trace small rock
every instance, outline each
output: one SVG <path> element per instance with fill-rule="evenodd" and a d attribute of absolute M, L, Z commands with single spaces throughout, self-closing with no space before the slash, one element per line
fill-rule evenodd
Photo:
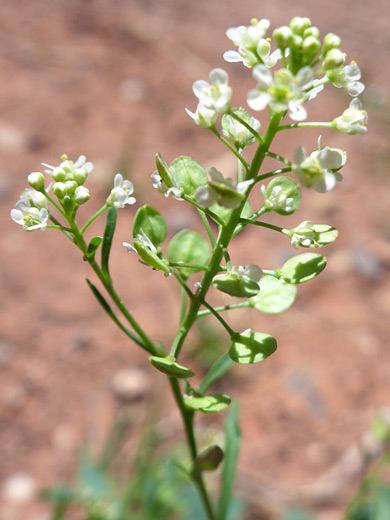
<path fill-rule="evenodd" d="M 2 488 L 2 495 L 5 500 L 13 503 L 18 504 L 25 503 L 34 499 L 37 490 L 37 486 L 35 480 L 29 475 L 25 473 L 16 473 L 6 480 Z"/>
<path fill-rule="evenodd" d="M 143 370 L 136 368 L 124 369 L 117 372 L 113 377 L 111 383 L 112 389 L 116 397 L 120 400 L 131 402 L 144 397 L 146 393 L 148 393 L 150 386 L 149 378 Z"/>

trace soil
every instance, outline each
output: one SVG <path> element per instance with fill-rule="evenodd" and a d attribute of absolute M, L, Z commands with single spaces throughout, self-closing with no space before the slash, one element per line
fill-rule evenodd
<path fill-rule="evenodd" d="M 390 14 L 386 0 L 378 0 L 373 4 L 357 0 L 319 2 L 275 0 L 260 7 L 257 1 L 199 0 L 49 0 L 1 1 L 0 6 L 0 63 L 2 74 L 0 105 L 0 193 L 3 231 L 1 235 L 0 396 L 1 493 L 0 518 L 6 520 L 41 520 L 49 518 L 47 505 L 31 497 L 28 491 L 74 479 L 81 447 L 86 444 L 98 453 L 120 405 L 113 389 L 113 379 L 121 370 L 137 368 L 142 379 L 130 408 L 138 422 L 156 398 L 165 412 L 158 417 L 168 439 L 182 439 L 180 420 L 172 409 L 165 379 L 156 377 L 144 356 L 110 324 L 85 284 L 85 277 L 94 278 L 72 244 L 56 231 L 24 233 L 9 219 L 9 212 L 26 184 L 26 173 L 41 170 L 40 162 L 56 164 L 63 153 L 74 159 L 83 153 L 96 165 L 89 184 L 93 195 L 84 216 L 103 203 L 117 170 L 135 182 L 137 204 L 120 212 L 112 259 L 112 272 L 124 301 L 155 338 L 168 345 L 179 317 L 170 310 L 180 299 L 173 281 L 147 269 L 121 247 L 122 242 L 131 240 L 132 217 L 139 206 L 148 202 L 163 212 L 172 233 L 189 226 L 198 229 L 197 215 L 150 189 L 150 178 L 157 150 L 169 161 L 179 155 L 190 155 L 206 166 L 216 166 L 229 176 L 235 167 L 222 145 L 190 121 L 183 108 L 196 108 L 191 86 L 195 79 L 206 78 L 211 68 L 224 67 L 229 73 L 238 104 L 254 83 L 245 67 L 223 63 L 222 53 L 231 46 L 224 33 L 226 28 L 247 23 L 253 16 L 270 18 L 273 27 L 288 23 L 293 15 L 309 16 L 321 31 L 340 34 L 349 59 L 357 59 L 367 88 L 362 98 L 369 113 L 369 133 L 362 139 L 324 130 L 323 142 L 348 151 L 343 183 L 326 195 L 309 192 L 298 213 L 288 219 L 292 226 L 306 219 L 336 226 L 341 238 L 327 249 L 328 267 L 318 279 L 300 288 L 296 304 L 283 315 L 270 316 L 243 309 L 229 314 L 230 324 L 241 331 L 249 327 L 276 335 L 279 350 L 261 366 L 237 367 L 221 389 L 240 401 L 243 442 L 239 470 L 241 482 L 250 477 L 261 488 L 266 482 L 280 491 L 305 487 L 326 472 L 370 427 L 378 409 L 390 406 L 390 353 L 388 344 L 390 308 L 389 129 Z M 269 241 L 269 232 L 255 229 L 238 238 L 231 252 L 233 265 L 257 263 L 267 270 L 279 266 L 292 252 L 284 240 Z M 310 105 L 310 119 L 327 120 L 341 114 L 350 101 L 345 91 L 331 88 Z M 314 151 L 318 132 L 306 130 L 280 134 L 273 148 L 291 158 L 298 143 Z M 318 508 L 319 518 L 337 519 L 354 491 L 349 485 L 336 503 Z M 10 480 L 21 473 L 31 478 L 26 494 L 16 499 L 7 490 Z M 220 418 L 200 420 L 200 428 L 218 428 Z M 208 335 L 220 329 L 210 319 Z M 202 335 L 191 336 L 192 349 Z M 102 233 L 98 223 L 90 235 Z"/>

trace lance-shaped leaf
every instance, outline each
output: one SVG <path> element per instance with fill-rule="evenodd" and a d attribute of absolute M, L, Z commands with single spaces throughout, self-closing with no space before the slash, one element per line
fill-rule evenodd
<path fill-rule="evenodd" d="M 213 394 L 215 395 L 198 396 L 200 397 L 192 396 L 184 397 L 184 403 L 187 408 L 197 411 L 205 413 L 215 413 L 223 410 L 229 405 L 231 401 L 230 397 L 224 394 Z"/>
<path fill-rule="evenodd" d="M 174 160 L 171 165 L 174 169 L 177 180 L 177 183 L 183 191 L 185 195 L 192 197 L 199 186 L 203 186 L 207 184 L 208 180 L 207 174 L 204 168 L 192 158 L 187 156 L 182 156 L 175 159 Z"/>
<path fill-rule="evenodd" d="M 297 284 L 306 282 L 316 277 L 326 267 L 326 258 L 321 255 L 313 253 L 306 253 L 292 257 L 287 261 L 278 272 L 281 279 L 291 284 Z"/>
<path fill-rule="evenodd" d="M 133 228 L 133 237 L 137 238 L 144 233 L 156 248 L 162 244 L 167 234 L 167 227 L 163 217 L 156 209 L 149 205 L 144 205 L 143 207 L 139 208 L 134 219 Z"/>
<path fill-rule="evenodd" d="M 192 377 L 196 374 L 193 371 L 183 366 L 176 363 L 174 358 L 169 356 L 167 357 L 149 356 L 149 361 L 155 368 L 169 376 L 179 378 L 187 378 Z"/>
<path fill-rule="evenodd" d="M 93 237 L 88 245 L 88 248 L 87 253 L 85 256 L 85 260 L 92 259 L 94 258 L 95 254 L 103 239 L 103 237 L 98 236 L 94 236 L 96 237 Z"/>
<path fill-rule="evenodd" d="M 102 270 L 105 275 L 109 275 L 108 265 L 113 236 L 115 231 L 117 216 L 117 209 L 114 207 L 110 207 L 107 213 L 106 224 L 102 243 L 101 256 L 101 264 Z"/>
<path fill-rule="evenodd" d="M 210 386 L 219 379 L 225 375 L 234 363 L 233 362 L 227 353 L 225 353 L 218 359 L 214 363 L 200 385 L 198 389 L 201 394 L 207 391 Z"/>
<path fill-rule="evenodd" d="M 280 313 L 286 310 L 291 306 L 295 299 L 297 290 L 296 287 L 272 276 L 263 276 L 259 282 L 260 290 L 254 298 L 250 298 L 249 302 L 251 306 L 262 312 L 270 314 L 275 314 Z"/>
<path fill-rule="evenodd" d="M 175 263 L 181 263 L 189 265 L 207 265 L 210 255 L 210 246 L 203 236 L 196 232 L 188 230 L 182 230 L 172 238 L 168 246 L 167 255 L 170 262 Z M 183 276 L 187 277 L 201 269 L 195 267 L 193 268 L 184 267 L 179 269 Z"/>
<path fill-rule="evenodd" d="M 245 333 L 237 335 L 237 339 L 235 339 L 229 351 L 229 355 L 232 360 L 240 364 L 250 364 L 260 362 L 275 352 L 277 345 L 276 339 L 266 333 L 256 332 L 245 332 Z"/>

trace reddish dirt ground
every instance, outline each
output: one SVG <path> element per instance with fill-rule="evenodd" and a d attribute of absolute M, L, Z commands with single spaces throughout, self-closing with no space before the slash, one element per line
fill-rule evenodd
<path fill-rule="evenodd" d="M 290 218 L 291 226 L 305 219 L 328 223 L 340 229 L 340 239 L 326 251 L 329 266 L 318 279 L 300 288 L 296 304 L 283 315 L 265 316 L 253 311 L 237 311 L 228 318 L 239 331 L 249 327 L 276 335 L 279 346 L 277 353 L 260 366 L 236 367 L 233 378 L 220 388 L 240 400 L 243 443 L 239 471 L 242 488 L 249 477 L 260 489 L 266 482 L 282 491 L 306 486 L 325 473 L 369 428 L 377 409 L 390 406 L 390 371 L 389 330 L 390 288 L 389 152 L 390 100 L 388 95 L 390 63 L 388 30 L 390 14 L 385 0 L 371 4 L 358 0 L 318 2 L 277 0 L 260 7 L 259 2 L 154 0 L 49 0 L 15 2 L 4 0 L 0 3 L 0 60 L 2 79 L 0 102 L 0 191 L 3 231 L 1 235 L 0 398 L 1 489 L 0 518 L 6 520 L 47 520 L 47 506 L 34 501 L 23 505 L 7 499 L 2 489 L 13 475 L 26 472 L 38 487 L 73 479 L 81 445 L 87 443 L 96 451 L 102 444 L 117 406 L 112 394 L 112 379 L 121 368 L 140 367 L 148 378 L 155 377 L 144 356 L 109 323 L 86 287 L 85 278 L 91 275 L 76 249 L 55 231 L 24 233 L 11 222 L 8 214 L 25 185 L 26 174 L 40 169 L 40 161 L 55 164 L 63 152 L 74 158 L 83 153 L 96 165 L 89 184 L 94 196 L 88 207 L 100 207 L 118 169 L 134 181 L 138 204 L 120 212 L 111 267 L 123 297 L 140 321 L 150 327 L 151 336 L 169 344 L 178 317 L 169 310 L 179 300 L 173 281 L 149 271 L 119 245 L 130 238 L 133 213 L 146 202 L 156 205 L 164 214 L 171 230 L 198 225 L 195 215 L 180 204 L 151 192 L 150 175 L 154 168 L 154 153 L 159 150 L 168 161 L 179 155 L 191 155 L 204 165 L 220 167 L 227 176 L 233 166 L 224 148 L 185 116 L 184 107 L 195 108 L 191 86 L 194 79 L 206 78 L 211 68 L 224 66 L 230 76 L 236 102 L 242 104 L 253 83 L 250 73 L 240 66 L 223 64 L 222 53 L 231 47 L 224 33 L 226 28 L 248 22 L 252 16 L 271 18 L 272 27 L 288 23 L 293 15 L 309 16 L 324 34 L 330 31 L 340 35 L 349 58 L 358 60 L 367 89 L 362 97 L 369 111 L 369 133 L 364 138 L 323 131 L 327 144 L 347 150 L 349 159 L 343 171 L 345 181 L 327 195 L 308 192 L 299 212 Z M 271 270 L 292 253 L 283 240 L 268 241 L 270 234 L 251 231 L 240 237 L 232 251 L 233 264 L 256 263 Z M 310 118 L 321 120 L 339 115 L 350 101 L 344 91 L 330 88 L 310 106 Z M 299 131 L 279 136 L 273 148 L 291 158 L 298 143 L 315 150 L 317 132 Z M 158 378 L 144 400 L 132 404 L 133 414 L 140 415 L 152 398 L 169 392 L 162 377 Z M 340 508 L 350 495 L 349 487 L 339 504 L 318 511 L 327 520 L 340 518 Z M 181 428 L 177 415 L 166 406 L 173 437 L 180 439 Z"/>

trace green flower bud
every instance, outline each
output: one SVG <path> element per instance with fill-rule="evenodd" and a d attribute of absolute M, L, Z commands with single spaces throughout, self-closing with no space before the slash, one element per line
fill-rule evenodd
<path fill-rule="evenodd" d="M 281 26 L 273 31 L 273 38 L 275 42 L 275 43 L 279 49 L 284 50 L 290 46 L 292 39 L 292 33 L 291 29 L 287 26 Z"/>
<path fill-rule="evenodd" d="M 87 170 L 84 168 L 77 168 L 73 173 L 73 178 L 79 186 L 83 185 L 87 178 L 88 174 Z"/>
<path fill-rule="evenodd" d="M 321 45 L 320 41 L 318 39 L 313 36 L 308 36 L 303 40 L 302 47 L 303 54 L 306 62 L 311 62 L 317 54 L 320 49 Z"/>
<path fill-rule="evenodd" d="M 76 181 L 72 180 L 68 180 L 64 182 L 66 189 L 68 195 L 72 195 L 74 194 L 77 187 L 77 185 Z"/>
<path fill-rule="evenodd" d="M 341 52 L 342 51 L 336 48 L 333 48 L 327 52 L 323 65 L 324 70 L 329 70 L 334 69 L 343 65 L 345 61 L 345 54 Z"/>
<path fill-rule="evenodd" d="M 31 187 L 40 192 L 44 191 L 44 177 L 42 173 L 40 172 L 33 172 L 28 175 L 27 180 Z"/>
<path fill-rule="evenodd" d="M 304 30 L 303 37 L 306 38 L 312 36 L 319 40 L 320 37 L 320 32 L 318 28 L 314 26 Z"/>
<path fill-rule="evenodd" d="M 311 27 L 311 22 L 309 18 L 295 17 L 290 21 L 290 28 L 294 34 L 302 36 L 305 30 Z"/>
<path fill-rule="evenodd" d="M 225 114 L 222 119 L 221 124 L 223 134 L 237 147 L 243 148 L 254 143 L 256 139 L 252 132 L 238 121 L 230 114 Z M 232 112 L 242 119 L 257 132 L 260 128 L 260 122 L 251 116 L 247 111 L 242 108 L 233 108 Z"/>
<path fill-rule="evenodd" d="M 331 49 L 340 48 L 341 44 L 341 38 L 336 35 L 332 33 L 328 33 L 324 38 L 323 40 L 322 55 L 326 55 Z"/>
<path fill-rule="evenodd" d="M 65 174 L 64 170 L 60 167 L 57 167 L 53 169 L 52 173 L 52 177 L 54 181 L 59 182 L 63 181 L 65 178 Z"/>
<path fill-rule="evenodd" d="M 52 188 L 53 193 L 60 199 L 64 199 L 62 198 L 66 195 L 67 191 L 65 184 L 62 182 L 55 182 Z"/>
<path fill-rule="evenodd" d="M 294 34 L 291 43 L 291 49 L 294 50 L 300 50 L 302 46 L 303 40 L 304 39 L 300 36 Z"/>
<path fill-rule="evenodd" d="M 77 187 L 74 193 L 74 199 L 76 204 L 81 205 L 87 202 L 90 198 L 90 194 L 88 188 L 87 188 L 83 186 L 78 186 L 80 187 Z"/>

